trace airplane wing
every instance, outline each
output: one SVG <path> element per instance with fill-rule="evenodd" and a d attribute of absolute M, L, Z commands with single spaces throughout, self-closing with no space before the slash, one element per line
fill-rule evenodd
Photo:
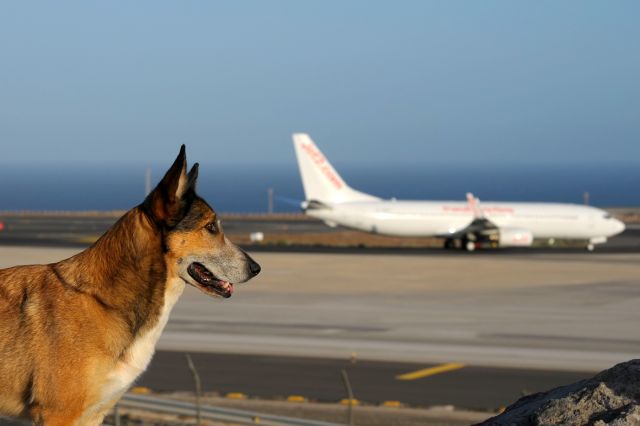
<path fill-rule="evenodd" d="M 499 228 L 495 223 L 485 217 L 484 213 L 480 206 L 480 200 L 470 193 L 466 193 L 467 201 L 470 208 L 473 213 L 473 219 L 466 227 L 441 236 L 446 239 L 445 247 L 450 247 L 453 240 L 457 240 L 461 241 L 464 247 L 470 251 L 474 250 L 478 244 L 490 243 L 493 246 L 509 247 L 530 246 L 533 241 L 533 235 L 529 230 L 525 229 L 506 227 Z"/>
<path fill-rule="evenodd" d="M 485 217 L 484 213 L 480 207 L 480 200 L 471 193 L 467 193 L 466 196 L 468 204 L 474 215 L 472 222 L 466 227 L 445 235 L 443 237 L 456 239 L 457 238 L 462 238 L 470 234 L 485 234 L 494 233 L 498 230 L 497 226 Z"/>

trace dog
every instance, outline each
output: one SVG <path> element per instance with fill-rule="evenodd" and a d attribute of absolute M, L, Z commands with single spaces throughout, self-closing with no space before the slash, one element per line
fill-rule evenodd
<path fill-rule="evenodd" d="M 69 259 L 46 265 L 19 266 L 0 270 L 0 414 L 29 418 L 37 425 L 55 426 L 82 425 L 100 425 L 105 415 L 149 364 L 159 338 L 174 305 L 188 283 L 210 296 L 228 298 L 233 293 L 233 284 L 247 281 L 260 273 L 260 266 L 245 252 L 226 238 L 216 212 L 196 193 L 197 163 L 188 172 L 184 144 L 175 161 L 156 188 L 147 196 L 143 203 L 124 214 L 95 244 Z"/>

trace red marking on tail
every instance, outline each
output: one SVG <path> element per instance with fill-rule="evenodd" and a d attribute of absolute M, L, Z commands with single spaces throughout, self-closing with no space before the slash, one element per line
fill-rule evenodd
<path fill-rule="evenodd" d="M 344 185 L 340 177 L 336 175 L 327 161 L 323 154 L 319 151 L 312 145 L 303 144 L 301 145 L 304 150 L 310 157 L 313 162 L 318 166 L 325 177 L 333 184 L 336 189 L 341 189 Z"/>

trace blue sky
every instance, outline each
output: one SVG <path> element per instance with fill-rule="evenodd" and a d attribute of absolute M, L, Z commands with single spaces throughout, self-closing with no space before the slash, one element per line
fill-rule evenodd
<path fill-rule="evenodd" d="M 191 159 L 210 164 L 285 164 L 294 161 L 290 133 L 308 131 L 332 160 L 367 164 L 498 163 L 502 164 L 640 162 L 640 3 L 633 1 L 481 1 L 290 1 L 153 1 L 3 2 L 0 18 L 0 164 L 97 164 L 102 163 L 165 164 L 174 157 L 181 142 L 187 144 Z"/>

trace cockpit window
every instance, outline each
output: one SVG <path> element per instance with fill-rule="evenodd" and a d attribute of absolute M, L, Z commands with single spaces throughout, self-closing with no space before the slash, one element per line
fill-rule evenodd
<path fill-rule="evenodd" d="M 606 219 L 610 219 L 612 218 L 611 214 L 606 213 L 603 217 Z"/>

